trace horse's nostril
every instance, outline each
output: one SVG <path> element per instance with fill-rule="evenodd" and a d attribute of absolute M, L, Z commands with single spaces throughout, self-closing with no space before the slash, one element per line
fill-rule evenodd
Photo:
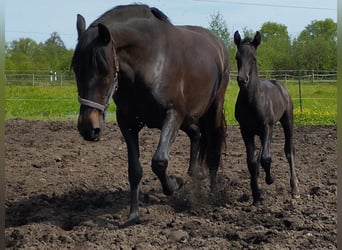
<path fill-rule="evenodd" d="M 100 128 L 97 128 L 93 129 L 93 136 L 94 138 L 98 138 L 100 134 L 101 130 Z"/>

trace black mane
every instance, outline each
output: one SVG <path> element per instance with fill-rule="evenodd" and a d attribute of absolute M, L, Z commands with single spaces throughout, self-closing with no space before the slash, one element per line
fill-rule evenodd
<path fill-rule="evenodd" d="M 151 10 L 152 14 L 157 18 L 160 20 L 161 20 L 165 22 L 171 23 L 169 19 L 163 12 L 158 9 L 159 8 L 152 7 Z"/>

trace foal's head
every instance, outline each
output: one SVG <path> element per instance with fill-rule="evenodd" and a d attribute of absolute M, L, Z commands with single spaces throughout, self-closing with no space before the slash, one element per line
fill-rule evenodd
<path fill-rule="evenodd" d="M 87 140 L 95 141 L 99 140 L 101 130 L 103 129 L 104 119 L 104 114 L 112 96 L 117 82 L 117 63 L 114 45 L 111 34 L 107 27 L 101 24 L 89 27 L 86 31 L 84 18 L 79 14 L 77 20 L 78 41 L 72 61 L 72 67 L 76 77 L 78 93 L 78 99 L 81 105 L 78 120 L 78 129 L 81 135 Z"/>
<path fill-rule="evenodd" d="M 237 30 L 234 34 L 234 42 L 237 46 L 236 61 L 237 61 L 238 73 L 237 80 L 240 87 L 247 87 L 250 80 L 250 77 L 257 64 L 256 59 L 256 51 L 261 41 L 261 36 L 259 31 L 257 31 L 255 36 L 253 40 L 247 37 L 242 40 L 240 35 Z"/>

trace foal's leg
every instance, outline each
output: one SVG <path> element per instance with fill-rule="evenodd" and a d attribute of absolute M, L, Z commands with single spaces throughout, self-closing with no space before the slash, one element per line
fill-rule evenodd
<path fill-rule="evenodd" d="M 262 198 L 261 199 L 261 194 L 258 186 L 259 166 L 259 164 L 256 158 L 255 153 L 255 143 L 254 136 L 253 134 L 244 132 L 242 128 L 241 127 L 241 132 L 246 148 L 248 169 L 250 173 L 250 186 L 252 191 L 253 199 L 253 205 L 256 205 L 261 202 Z"/>
<path fill-rule="evenodd" d="M 270 146 L 272 138 L 272 133 L 273 127 L 269 125 L 267 125 L 265 129 L 264 135 L 261 136 L 261 142 L 262 146 L 261 153 L 260 162 L 264 170 L 266 175 L 265 180 L 268 185 L 272 184 L 274 180 L 273 179 L 270 171 L 272 159 L 270 153 Z"/>
<path fill-rule="evenodd" d="M 284 130 L 285 142 L 284 151 L 290 167 L 290 183 L 292 195 L 293 198 L 299 198 L 298 180 L 297 179 L 295 170 L 294 157 L 293 136 L 293 119 L 286 114 L 280 121 L 282 125 Z"/>
<path fill-rule="evenodd" d="M 160 137 L 158 147 L 152 159 L 152 169 L 159 179 L 162 185 L 163 191 L 165 195 L 171 195 L 174 191 L 178 189 L 183 185 L 183 181 L 179 178 L 172 176 L 167 176 L 166 170 L 168 165 L 170 146 L 174 141 L 181 124 L 181 118 L 177 111 L 173 109 L 169 109 L 166 113 L 166 117 L 162 128 Z"/>
<path fill-rule="evenodd" d="M 127 146 L 128 160 L 128 172 L 130 187 L 130 210 L 128 219 L 125 224 L 126 227 L 130 225 L 135 224 L 139 221 L 138 197 L 139 193 L 138 188 L 140 182 L 143 174 L 143 170 L 139 161 L 139 153 L 138 134 L 140 130 L 139 128 L 132 128 L 128 126 L 128 125 L 120 113 L 121 112 L 117 112 L 117 120 L 120 128 L 125 140 Z"/>

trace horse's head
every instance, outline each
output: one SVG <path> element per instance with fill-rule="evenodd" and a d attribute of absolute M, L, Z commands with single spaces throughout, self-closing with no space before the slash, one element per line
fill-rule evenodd
<path fill-rule="evenodd" d="M 237 46 L 236 61 L 237 61 L 238 73 L 237 80 L 240 87 L 247 87 L 251 76 L 252 72 L 256 66 L 256 51 L 261 41 L 261 37 L 260 32 L 257 31 L 255 36 L 253 40 L 249 39 L 248 37 L 242 40 L 240 35 L 237 30 L 234 34 L 234 42 Z"/>
<path fill-rule="evenodd" d="M 101 23 L 90 27 L 86 31 L 84 18 L 78 14 L 77 19 L 78 43 L 75 50 L 72 61 L 72 67 L 76 77 L 78 93 L 78 99 L 81 105 L 78 120 L 78 129 L 81 135 L 87 140 L 94 141 L 98 141 L 100 137 L 100 133 L 103 128 L 105 111 L 110 101 L 117 86 L 118 63 L 113 40 L 110 32 L 106 26 Z"/>

